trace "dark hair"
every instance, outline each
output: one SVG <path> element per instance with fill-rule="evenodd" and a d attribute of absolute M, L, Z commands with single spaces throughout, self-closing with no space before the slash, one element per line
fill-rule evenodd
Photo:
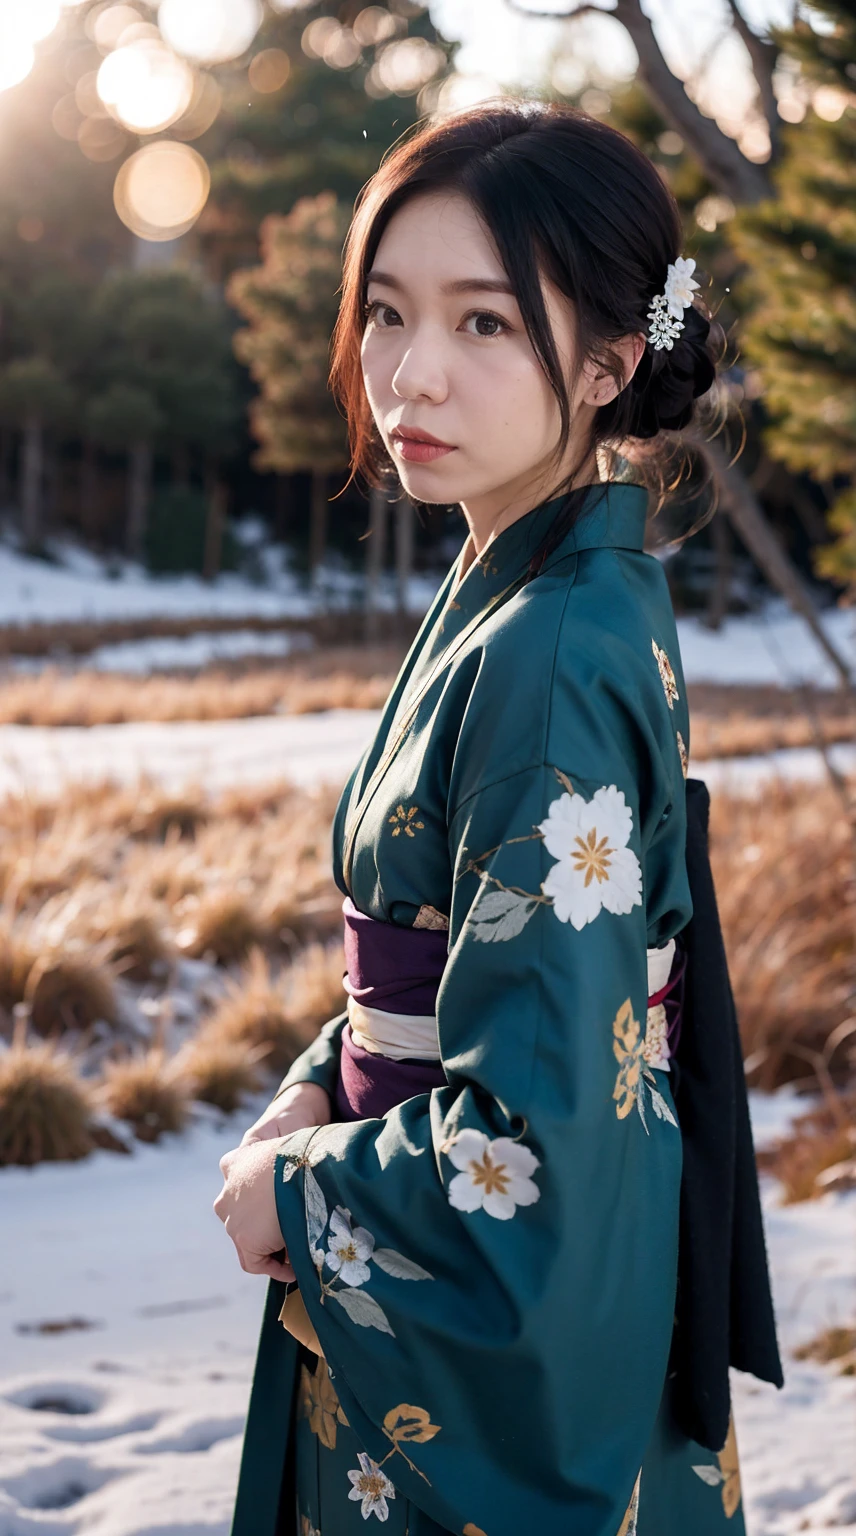
<path fill-rule="evenodd" d="M 621 360 L 609 344 L 633 332 L 647 333 L 652 298 L 664 290 L 668 266 L 682 254 L 682 223 L 675 198 L 648 157 L 618 130 L 574 107 L 501 102 L 482 105 L 423 126 L 395 146 L 361 192 L 345 246 L 342 300 L 332 344 L 331 384 L 348 420 L 354 474 L 381 486 L 393 467 L 375 427 L 364 386 L 360 359 L 367 277 L 383 232 L 396 211 L 415 194 L 454 189 L 469 198 L 489 229 L 513 289 L 529 337 L 561 409 L 557 463 L 567 446 L 571 427 L 570 397 L 543 298 L 540 277 L 542 271 L 575 306 L 577 371 L 589 356 L 621 383 Z M 629 384 L 596 412 L 582 464 L 596 447 L 605 449 L 614 468 L 620 446 L 642 483 L 664 495 L 666 475 L 671 473 L 668 443 L 659 436 L 684 429 L 697 414 L 696 399 L 709 391 L 716 377 L 715 341 L 724 353 L 724 334 L 698 292 L 671 349 L 647 344 Z M 531 576 L 575 521 L 586 487 L 568 490 L 574 469 L 551 494 L 568 493 L 547 536 L 530 563 Z"/>

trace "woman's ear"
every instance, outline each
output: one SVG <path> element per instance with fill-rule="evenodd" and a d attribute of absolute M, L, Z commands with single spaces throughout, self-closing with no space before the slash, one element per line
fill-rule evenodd
<path fill-rule="evenodd" d="M 608 404 L 628 385 L 636 370 L 643 354 L 646 342 L 642 332 L 628 334 L 611 344 L 611 350 L 618 358 L 621 371 L 621 382 L 616 384 L 615 379 L 593 360 L 587 360 L 582 369 L 586 383 L 582 399 L 587 404 L 598 407 Z"/>

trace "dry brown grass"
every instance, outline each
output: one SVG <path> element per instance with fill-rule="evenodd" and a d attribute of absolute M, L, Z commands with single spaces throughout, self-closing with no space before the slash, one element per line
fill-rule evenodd
<path fill-rule="evenodd" d="M 326 786 L 313 794 L 286 784 L 232 791 L 209 801 L 201 792 L 182 807 L 149 782 L 138 788 L 74 785 L 52 800 L 13 795 L 0 802 L 0 897 L 6 917 L 0 932 L 0 1003 L 8 1009 L 21 999 L 36 954 L 77 944 L 123 973 L 151 974 L 169 966 L 177 935 L 188 954 L 212 952 L 222 961 L 238 958 L 256 941 L 289 951 L 310 935 L 327 937 L 341 929 L 341 902 L 329 869 L 329 826 L 338 793 Z"/>
<path fill-rule="evenodd" d="M 194 958 L 207 959 L 215 963 L 226 964 L 243 959 L 253 946 L 264 943 L 269 935 L 250 882 L 246 891 L 215 887 L 185 906 L 189 922 L 177 935 L 176 941 L 179 947 Z"/>
<path fill-rule="evenodd" d="M 856 1183 L 856 1088 L 841 1092 L 829 1088 L 822 1104 L 795 1118 L 786 1134 L 756 1153 L 759 1169 L 773 1175 L 783 1185 L 783 1203 L 787 1204 L 820 1197 L 833 1187 L 853 1187 Z"/>
<path fill-rule="evenodd" d="M 796 1359 L 815 1360 L 823 1364 L 836 1363 L 840 1375 L 856 1376 L 856 1326 L 833 1325 L 825 1329 L 812 1340 L 794 1349 L 793 1354 Z"/>
<path fill-rule="evenodd" d="M 333 648 L 273 665 L 213 666 L 192 676 L 156 675 L 142 677 L 82 670 L 70 673 L 51 667 L 36 675 L 15 675 L 0 681 L 0 724 L 51 726 L 90 726 L 138 721 L 217 720 L 281 713 L 300 714 L 335 708 L 379 708 L 384 703 L 404 652 L 398 647 Z"/>
<path fill-rule="evenodd" d="M 115 1026 L 118 1020 L 118 1004 L 112 978 L 105 969 L 86 955 L 73 953 L 40 955 L 27 978 L 24 1002 L 29 1003 L 29 1018 L 31 1027 L 42 1039 L 61 1035 L 69 1031 L 87 1032 L 99 1021 Z"/>
<path fill-rule="evenodd" d="M 181 1131 L 188 1121 L 190 1103 L 188 1089 L 172 1061 L 166 1058 L 161 1048 L 153 1048 L 143 1055 L 106 1063 L 103 1081 L 98 1092 L 98 1101 L 113 1115 L 129 1124 L 140 1141 L 156 1142 L 164 1133 Z"/>
<path fill-rule="evenodd" d="M 711 859 L 750 1082 L 764 1090 L 830 1070 L 841 1079 L 853 1070 L 853 1016 L 856 993 L 856 892 L 853 875 L 853 836 L 839 796 L 830 784 L 790 784 L 779 781 L 770 784 L 756 800 L 714 794 L 711 805 Z"/>
<path fill-rule="evenodd" d="M 11 1034 L 11 1018 L 13 1009 L 23 1001 L 28 977 L 36 960 L 36 950 L 30 943 L 26 934 L 4 922 L 0 927 L 0 1008 L 6 1016 L 6 1033 Z"/>
<path fill-rule="evenodd" d="M 315 1037 L 323 1024 L 345 1007 L 346 997 L 343 987 L 343 977 L 345 969 L 343 943 L 324 944 L 313 943 L 299 953 L 289 971 L 289 1013 L 299 1036 L 305 1042 Z"/>
<path fill-rule="evenodd" d="M 316 942 L 306 947 L 280 977 L 274 977 L 264 954 L 256 948 L 240 977 L 228 981 L 225 993 L 203 1026 L 206 1038 L 224 1040 L 255 1052 L 274 1073 L 283 1074 L 303 1048 L 313 1039 L 322 1025 L 344 1007 L 342 980 L 344 960 L 343 945 L 337 941 L 326 945 Z"/>
<path fill-rule="evenodd" d="M 329 650 L 360 645 L 364 634 L 364 616 L 359 609 L 345 609 L 308 617 L 265 617 L 253 612 L 243 616 L 207 615 L 149 617 L 124 620 L 94 620 L 0 624 L 0 656 L 51 657 L 57 655 L 85 656 L 100 646 L 161 637 L 183 637 L 196 634 L 244 631 L 288 633 L 313 640 L 318 646 Z M 376 617 L 378 639 L 401 652 L 418 629 L 419 617 L 411 615 L 401 616 L 392 612 L 381 612 Z"/>
<path fill-rule="evenodd" d="M 232 1040 L 203 1026 L 174 1059 L 175 1069 L 180 1072 L 192 1098 L 211 1104 L 228 1114 L 239 1108 L 247 1096 L 257 1091 L 261 1084 L 259 1065 L 269 1052 L 264 1044 L 251 1049 L 239 1039 Z"/>
<path fill-rule="evenodd" d="M 17 1038 L 10 1049 L 0 1055 L 0 1165 L 33 1165 L 46 1160 L 76 1160 L 86 1156 L 94 1145 L 89 1128 L 92 1103 L 89 1089 L 77 1075 L 70 1059 L 45 1042 L 27 1045 Z"/>

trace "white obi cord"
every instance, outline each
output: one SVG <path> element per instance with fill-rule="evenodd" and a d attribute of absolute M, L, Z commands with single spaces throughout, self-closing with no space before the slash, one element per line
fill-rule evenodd
<path fill-rule="evenodd" d="M 416 1058 L 440 1060 L 437 1015 L 409 1015 L 382 1010 L 361 1004 L 349 994 L 347 1008 L 353 1042 L 369 1052 L 396 1060 L 404 1060 Z"/>
<path fill-rule="evenodd" d="M 440 1061 L 437 1015 L 411 1015 L 386 1011 L 362 1004 L 349 995 L 347 1009 L 352 1038 L 355 1044 L 367 1051 L 394 1060 L 422 1059 Z M 646 1033 L 643 1053 L 648 1066 L 670 1071 L 665 1006 L 661 1003 L 647 1010 Z M 664 947 L 647 949 L 648 996 L 660 990 L 668 980 L 675 950 L 675 940 L 671 938 Z"/>

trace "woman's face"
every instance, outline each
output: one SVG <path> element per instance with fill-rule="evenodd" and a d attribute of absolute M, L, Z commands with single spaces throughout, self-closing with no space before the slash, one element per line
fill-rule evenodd
<path fill-rule="evenodd" d="M 462 194 L 433 192 L 414 196 L 392 217 L 380 241 L 367 286 L 368 312 L 362 344 L 363 377 L 373 416 L 407 493 L 426 503 L 460 503 L 469 516 L 492 526 L 498 518 L 505 523 L 537 504 L 560 480 L 566 466 L 576 463 L 589 432 L 599 390 L 601 404 L 616 391 L 588 365 L 574 392 L 571 439 L 562 462 L 552 458 L 561 432 L 559 406 L 534 351 L 493 242 L 472 204 Z M 559 355 L 569 377 L 574 355 L 572 304 L 546 279 L 541 284 Z M 406 439 L 409 430 L 430 434 L 446 446 L 440 448 Z M 596 481 L 592 454 L 576 483 Z"/>

